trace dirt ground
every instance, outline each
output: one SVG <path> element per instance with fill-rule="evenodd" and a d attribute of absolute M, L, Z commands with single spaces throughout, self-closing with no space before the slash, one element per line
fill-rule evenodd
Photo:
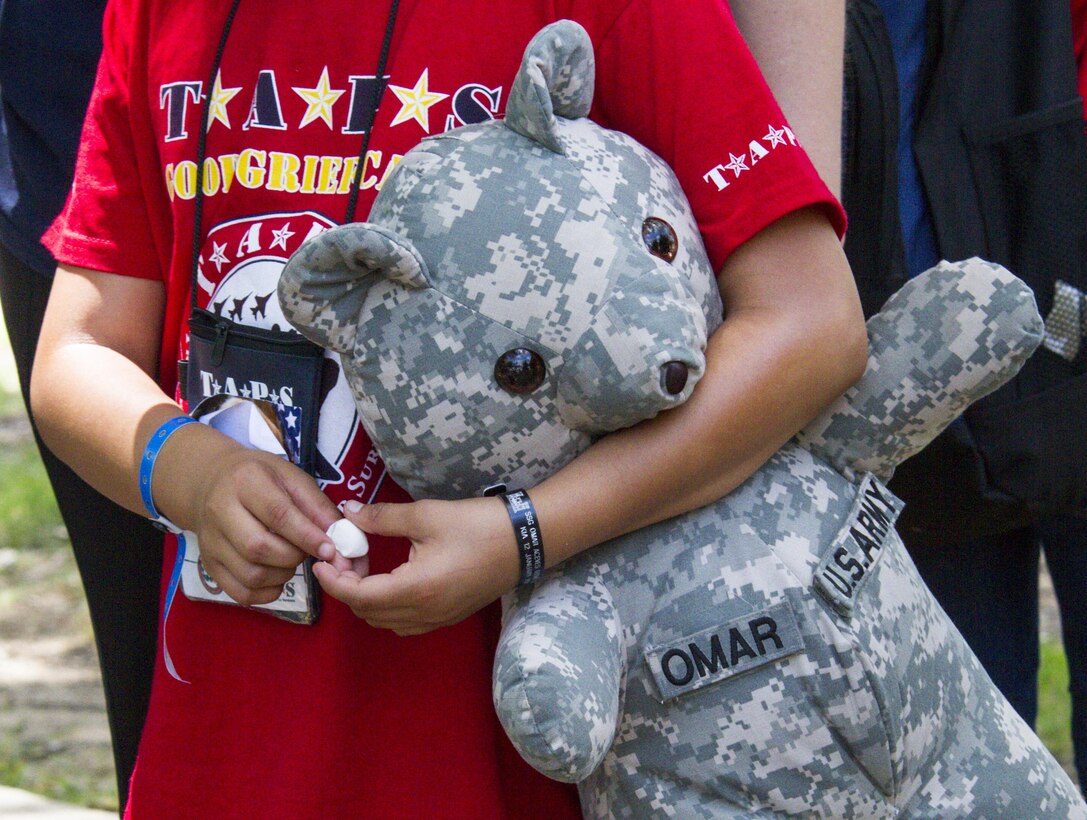
<path fill-rule="evenodd" d="M 21 787 L 52 797 L 103 808 L 116 808 L 116 791 L 102 689 L 93 644 L 80 635 L 43 634 L 31 639 L 25 622 L 14 628 L 5 620 L 0 628 L 0 742 L 17 762 L 7 764 L 17 768 Z M 47 625 L 51 616 L 45 607 L 31 617 Z"/>
<path fill-rule="evenodd" d="M 58 799 L 106 809 L 116 808 L 116 789 L 103 694 L 91 628 L 75 565 L 62 528 L 53 534 L 50 548 L 21 551 L 13 548 L 0 548 L 0 774 L 3 782 Z M 29 441 L 29 424 L 5 420 L 0 427 L 0 446 L 10 445 L 13 440 Z"/>

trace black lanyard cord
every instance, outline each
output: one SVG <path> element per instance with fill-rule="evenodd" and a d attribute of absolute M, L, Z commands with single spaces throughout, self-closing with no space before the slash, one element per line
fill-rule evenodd
<path fill-rule="evenodd" d="M 381 50 L 376 70 L 377 94 L 375 102 L 369 113 L 361 148 L 350 191 L 349 200 L 344 222 L 349 223 L 354 221 L 363 170 L 373 127 L 379 107 L 385 91 L 385 71 L 400 0 L 392 0 Z"/>
<path fill-rule="evenodd" d="M 191 307 L 194 311 L 197 307 L 198 263 L 202 239 L 204 165 L 206 158 L 207 136 L 211 105 L 210 95 L 220 68 L 230 32 L 241 0 L 233 0 L 225 21 L 204 92 L 205 100 L 197 142 L 197 159 L 195 180 L 191 280 Z M 363 170 L 373 127 L 385 89 L 385 71 L 400 0 L 392 0 L 376 71 L 377 89 L 376 97 L 367 120 L 358 162 L 354 172 L 344 222 L 354 221 Z"/>
<path fill-rule="evenodd" d="M 197 309 L 198 263 L 202 238 L 201 234 L 202 226 L 204 161 L 206 156 L 206 142 L 211 104 L 211 91 L 219 70 L 231 28 L 241 0 L 233 0 L 222 30 L 220 40 L 213 61 L 209 78 L 204 88 L 205 103 L 202 113 L 200 130 L 197 141 L 197 158 L 195 182 L 195 192 L 191 274 L 191 310 Z"/>

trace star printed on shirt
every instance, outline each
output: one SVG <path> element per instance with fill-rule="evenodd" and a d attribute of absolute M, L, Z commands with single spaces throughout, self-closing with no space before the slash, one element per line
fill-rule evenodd
<path fill-rule="evenodd" d="M 391 85 L 389 87 L 401 102 L 401 108 L 389 126 L 391 127 L 413 119 L 421 125 L 425 132 L 430 133 L 429 124 L 429 108 L 442 100 L 446 99 L 449 95 L 429 91 L 428 84 L 428 69 L 424 69 L 413 88 Z"/>
<path fill-rule="evenodd" d="M 319 119 L 325 122 L 330 129 L 333 127 L 331 108 L 346 91 L 331 88 L 327 65 L 323 70 L 316 87 L 312 88 L 296 87 L 291 87 L 307 104 L 307 108 L 298 128 L 302 128 Z"/>
<path fill-rule="evenodd" d="M 739 156 L 734 155 L 730 151 L 730 163 L 724 164 L 724 168 L 733 171 L 737 178 L 744 170 L 749 170 L 749 166 L 745 163 L 746 153 Z"/>
<path fill-rule="evenodd" d="M 772 149 L 785 143 L 785 128 L 775 129 L 772 125 L 768 125 L 769 132 L 762 138 L 770 143 L 770 148 Z"/>
<path fill-rule="evenodd" d="M 290 224 L 288 221 L 281 229 L 277 230 L 273 229 L 272 232 L 273 238 L 269 247 L 274 247 L 278 246 L 285 251 L 287 250 L 286 244 L 288 239 L 293 236 L 295 232 L 290 231 Z"/>
<path fill-rule="evenodd" d="M 240 87 L 222 88 L 221 73 L 217 72 L 213 85 L 208 103 L 208 121 L 207 126 L 209 131 L 214 121 L 220 121 L 227 129 L 231 127 L 226 105 L 243 89 Z"/>
<path fill-rule="evenodd" d="M 226 247 L 226 242 L 221 245 L 213 241 L 213 253 L 208 259 L 216 265 L 217 271 L 221 272 L 222 266 L 230 261 L 225 253 Z"/>

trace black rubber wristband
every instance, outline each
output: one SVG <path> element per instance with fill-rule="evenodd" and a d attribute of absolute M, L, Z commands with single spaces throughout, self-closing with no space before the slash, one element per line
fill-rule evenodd
<path fill-rule="evenodd" d="M 544 565 L 544 557 L 542 536 L 536 511 L 527 493 L 521 489 L 513 492 L 499 494 L 507 508 L 518 544 L 521 571 L 519 585 L 535 583 L 543 575 Z"/>

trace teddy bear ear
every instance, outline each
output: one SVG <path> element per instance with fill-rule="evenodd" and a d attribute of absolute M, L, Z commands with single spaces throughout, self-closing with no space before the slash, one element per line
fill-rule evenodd
<path fill-rule="evenodd" d="M 595 61 L 590 37 L 582 26 L 570 20 L 560 20 L 542 29 L 529 43 L 509 96 L 505 121 L 513 130 L 560 154 L 564 153 L 557 131 L 556 117 L 574 119 L 587 116 L 591 107 L 595 81 Z"/>
<path fill-rule="evenodd" d="M 425 263 L 412 243 L 388 229 L 368 223 L 351 223 L 325 231 L 304 243 L 288 261 L 282 272 L 278 287 L 278 297 L 285 317 L 300 333 L 321 346 L 343 353 L 352 351 L 364 301 L 371 288 L 380 281 L 390 280 L 412 289 L 430 287 L 429 277 Z"/>

